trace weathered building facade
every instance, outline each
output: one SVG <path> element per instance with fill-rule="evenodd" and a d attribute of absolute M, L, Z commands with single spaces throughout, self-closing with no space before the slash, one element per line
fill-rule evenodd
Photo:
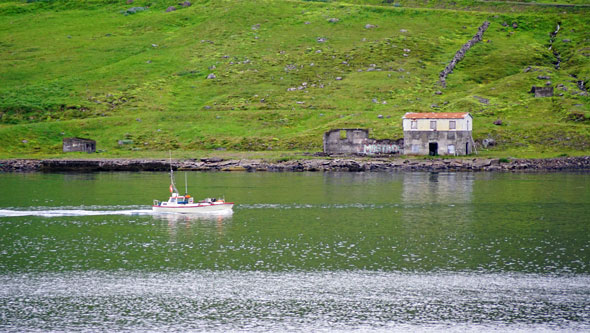
<path fill-rule="evenodd" d="M 94 140 L 79 138 L 73 137 L 75 138 L 63 138 L 63 152 L 81 152 L 94 153 L 96 150 L 96 143 Z"/>
<path fill-rule="evenodd" d="M 403 131 L 404 135 L 404 154 L 409 155 L 464 155 L 472 153 L 473 146 L 472 129 L 472 116 L 468 113 L 406 113 L 402 118 Z"/>
<path fill-rule="evenodd" d="M 378 140 L 369 138 L 369 131 L 366 129 L 335 129 L 324 133 L 323 144 L 323 151 L 327 154 L 342 154 L 351 155 L 353 154 L 362 155 L 400 154 L 401 146 L 398 141 L 390 140 Z"/>

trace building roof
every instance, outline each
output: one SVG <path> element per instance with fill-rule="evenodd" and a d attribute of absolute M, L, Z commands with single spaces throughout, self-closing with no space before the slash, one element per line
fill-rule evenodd
<path fill-rule="evenodd" d="M 403 119 L 462 119 L 469 114 L 468 112 L 454 113 L 438 113 L 430 112 L 428 113 L 406 113 L 403 117 Z"/>

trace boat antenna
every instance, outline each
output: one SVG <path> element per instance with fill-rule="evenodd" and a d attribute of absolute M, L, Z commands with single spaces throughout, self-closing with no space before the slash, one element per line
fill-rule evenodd
<path fill-rule="evenodd" d="M 171 151 L 169 151 L 170 156 L 169 159 L 170 169 L 171 183 L 171 187 L 174 193 L 178 193 L 178 191 L 175 185 L 174 181 L 173 172 L 171 156 Z"/>

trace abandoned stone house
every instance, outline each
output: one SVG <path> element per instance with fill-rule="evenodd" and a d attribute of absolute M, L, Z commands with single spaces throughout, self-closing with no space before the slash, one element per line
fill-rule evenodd
<path fill-rule="evenodd" d="M 400 142 L 393 140 L 378 140 L 369 138 L 369 129 L 335 129 L 324 133 L 323 144 L 323 151 L 327 154 L 340 154 L 353 155 L 351 154 L 366 155 L 397 154 L 401 152 Z"/>
<path fill-rule="evenodd" d="M 403 131 L 404 135 L 404 153 L 407 155 L 463 155 L 470 154 L 473 148 L 472 127 L 472 116 L 468 113 L 406 113 L 402 118 Z"/>
<path fill-rule="evenodd" d="M 96 142 L 93 140 L 81 138 L 73 137 L 75 138 L 63 138 L 63 152 L 81 152 L 94 153 L 96 150 Z"/>

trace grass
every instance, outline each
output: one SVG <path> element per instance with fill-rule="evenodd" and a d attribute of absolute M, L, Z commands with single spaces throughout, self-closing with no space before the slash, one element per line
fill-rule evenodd
<path fill-rule="evenodd" d="M 577 80 L 590 85 L 590 41 L 586 32 L 590 22 L 589 8 L 522 5 L 505 2 L 456 1 L 415 2 L 347 1 L 195 1 L 191 7 L 180 8 L 175 1 L 135 1 L 131 6 L 122 1 L 0 1 L 0 146 L 0 158 L 23 157 L 62 157 L 61 139 L 76 136 L 95 139 L 100 153 L 88 157 L 164 157 L 170 149 L 184 156 L 261 156 L 278 159 L 322 150 L 322 133 L 333 128 L 353 127 L 370 128 L 372 138 L 402 138 L 401 117 L 404 113 L 428 111 L 471 112 L 474 117 L 474 139 L 494 138 L 499 145 L 479 152 L 481 156 L 546 157 L 587 154 L 590 149 L 590 98 L 578 89 Z M 472 48 L 447 79 L 446 90 L 437 85 L 438 73 L 485 20 L 492 22 L 481 43 Z M 535 98 L 528 92 L 533 85 L 544 85 L 548 75 L 557 95 L 550 98 Z M 562 55 L 561 69 L 554 69 L 555 56 L 549 49 L 549 35 L 561 21 L 561 29 L 552 47 Z M 130 15 L 121 14 L 126 8 L 149 5 L 149 9 Z M 180 9 L 166 14 L 165 9 L 172 4 Z M 502 126 L 492 125 L 497 118 L 502 120 Z M 119 146 L 119 139 L 131 143 Z M 578 0 L 564 3 L 585 4 Z M 216 79 L 206 79 L 212 72 Z"/>

